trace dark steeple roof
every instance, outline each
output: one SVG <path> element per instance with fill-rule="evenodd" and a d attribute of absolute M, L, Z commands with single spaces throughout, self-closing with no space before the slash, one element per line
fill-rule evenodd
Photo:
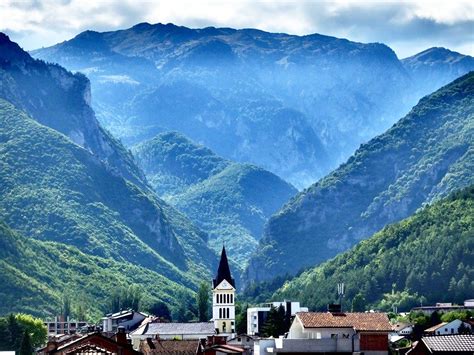
<path fill-rule="evenodd" d="M 224 280 L 228 281 L 235 289 L 235 282 L 231 275 L 226 253 L 225 248 L 223 245 L 221 256 L 216 277 L 213 281 L 213 287 L 215 288 Z"/>

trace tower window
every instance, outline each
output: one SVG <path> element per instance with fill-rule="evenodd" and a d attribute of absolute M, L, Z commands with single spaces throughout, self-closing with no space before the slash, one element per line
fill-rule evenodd
<path fill-rule="evenodd" d="M 219 308 L 219 318 L 222 318 L 222 308 Z"/>
<path fill-rule="evenodd" d="M 233 303 L 233 294 L 231 294 L 230 297 L 230 303 Z"/>

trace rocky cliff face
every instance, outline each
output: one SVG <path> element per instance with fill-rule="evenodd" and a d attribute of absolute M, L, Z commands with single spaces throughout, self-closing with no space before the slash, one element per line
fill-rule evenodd
<path fill-rule="evenodd" d="M 281 176 L 299 187 L 307 186 L 336 166 L 361 143 L 386 129 L 417 100 L 409 95 L 411 80 L 393 51 L 383 44 L 364 44 L 322 35 L 297 36 L 271 33 L 251 29 L 239 30 L 224 28 L 191 29 L 172 25 L 152 25 L 144 23 L 122 31 L 100 33 L 88 31 L 67 42 L 33 52 L 34 56 L 59 63 L 70 69 L 82 71 L 91 78 L 96 110 L 102 123 L 129 144 L 138 143 L 164 130 L 176 130 L 205 145 L 223 157 L 237 161 L 254 163 Z"/>
<path fill-rule="evenodd" d="M 82 73 L 72 74 L 60 66 L 33 59 L 15 43 L 11 42 L 7 36 L 0 32 L 0 97 L 6 99 L 17 107 L 27 112 L 39 122 L 68 136 L 72 141 L 88 150 L 105 163 L 111 171 L 145 188 L 146 184 L 144 176 L 135 165 L 131 156 L 121 144 L 110 136 L 99 124 L 95 117 L 91 104 L 90 82 Z"/>
<path fill-rule="evenodd" d="M 462 77 L 436 92 L 422 99 L 412 111 L 385 133 L 362 145 L 348 161 L 326 177 L 299 194 L 269 220 L 257 251 L 249 263 L 247 280 L 264 280 L 285 272 L 295 273 L 302 268 L 318 264 L 355 244 L 358 240 L 366 238 L 387 224 L 409 216 L 421 206 L 453 191 L 473 183 L 474 101 L 474 72 Z"/>

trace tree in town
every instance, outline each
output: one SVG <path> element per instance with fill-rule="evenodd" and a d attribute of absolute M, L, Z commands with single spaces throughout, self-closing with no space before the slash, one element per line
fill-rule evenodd
<path fill-rule="evenodd" d="M 15 317 L 18 323 L 23 330 L 23 331 L 27 333 L 30 338 L 29 340 L 32 346 L 35 348 L 45 345 L 47 340 L 47 329 L 42 320 L 38 318 L 34 318 L 33 316 L 26 314 L 17 314 Z"/>
<path fill-rule="evenodd" d="M 170 310 L 166 304 L 164 302 L 158 301 L 151 305 L 149 309 L 149 312 L 157 317 L 161 318 L 165 320 L 171 321 L 171 314 Z"/>
<path fill-rule="evenodd" d="M 28 331 L 24 330 L 19 351 L 19 354 L 22 355 L 32 355 L 34 349 L 31 341 L 31 337 Z"/>
<path fill-rule="evenodd" d="M 366 307 L 366 300 L 364 296 L 360 293 L 357 293 L 352 300 L 352 306 L 351 308 L 352 312 L 361 312 L 365 311 Z"/>
<path fill-rule="evenodd" d="M 198 317 L 200 322 L 208 321 L 209 317 L 209 308 L 210 299 L 209 295 L 210 293 L 210 289 L 208 283 L 204 282 L 201 282 L 198 291 L 196 295 L 196 300 L 198 312 Z"/>

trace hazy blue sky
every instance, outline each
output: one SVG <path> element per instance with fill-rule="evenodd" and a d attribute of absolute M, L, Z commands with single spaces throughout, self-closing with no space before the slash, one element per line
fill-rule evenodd
<path fill-rule="evenodd" d="M 474 55 L 474 1 L 457 1 L 453 0 L 437 1 L 232 1 L 180 1 L 94 0 L 26 0 L 20 1 L 0 0 L 0 31 L 6 32 L 15 41 L 28 50 L 57 43 L 71 38 L 85 29 L 104 31 L 128 28 L 139 22 L 162 23 L 173 23 L 190 27 L 222 26 L 238 28 L 257 28 L 269 31 L 297 34 L 321 33 L 363 42 L 384 42 L 394 49 L 399 57 L 404 57 L 434 46 L 442 46 L 467 54 Z"/>

